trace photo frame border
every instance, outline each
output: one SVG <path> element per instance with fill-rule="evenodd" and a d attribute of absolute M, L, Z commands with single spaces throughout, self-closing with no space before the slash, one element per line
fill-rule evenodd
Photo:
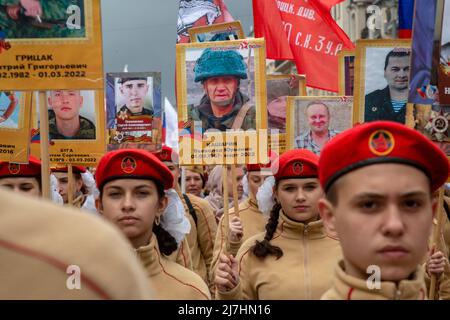
<path fill-rule="evenodd" d="M 255 96 L 256 120 L 256 135 L 263 130 L 267 130 L 267 104 L 266 81 L 266 57 L 265 40 L 262 38 L 253 38 L 251 39 L 242 39 L 225 41 L 207 42 L 181 43 L 176 45 L 176 91 L 178 118 L 178 128 L 182 131 L 182 124 L 188 120 L 188 104 L 187 93 L 188 89 L 186 69 L 186 50 L 193 49 L 222 48 L 228 48 L 231 50 L 239 50 L 243 46 L 255 46 L 258 48 L 253 48 L 254 66 L 255 70 L 254 76 Z M 244 164 L 237 161 L 238 157 L 224 157 L 222 162 L 215 162 L 215 164 Z M 265 150 L 265 157 L 259 157 L 263 153 L 259 151 L 261 143 L 258 144 L 257 158 L 259 158 L 259 162 L 264 163 L 267 161 L 267 142 Z M 184 139 L 188 139 L 193 142 L 193 136 L 183 136 L 179 131 L 179 145 L 185 145 Z M 180 163 L 180 165 L 184 165 L 201 164 L 196 162 L 190 163 Z M 223 132 L 222 138 L 228 133 Z M 204 136 L 202 136 L 202 145 L 204 142 Z M 255 163 L 253 162 L 247 162 L 248 156 L 245 163 Z M 203 160 L 202 164 L 206 164 Z M 203 145 L 202 150 L 205 150 Z"/>
<path fill-rule="evenodd" d="M 18 121 L 18 128 L 0 128 L 0 137 L 2 141 L 13 141 L 15 146 L 15 150 L 19 150 L 8 157 L 8 153 L 0 153 L 0 161 L 4 161 L 18 163 L 28 163 L 30 151 L 29 147 L 30 143 L 31 118 L 32 112 L 32 100 L 33 96 L 32 92 L 16 91 L 15 92 L 22 92 L 19 102 L 22 106 L 20 110 Z M 7 144 L 14 144 L 9 142 Z"/>
<path fill-rule="evenodd" d="M 338 95 L 343 96 L 345 96 L 345 90 L 346 86 L 345 79 L 345 58 L 348 57 L 354 57 L 354 64 L 356 60 L 355 52 L 356 54 L 356 50 L 341 50 L 338 54 L 338 82 L 339 86 Z M 355 75 L 354 73 L 354 92 L 355 90 Z M 356 71 L 355 64 L 354 66 L 354 71 Z"/>
<path fill-rule="evenodd" d="M 369 40 L 363 39 L 365 40 L 357 40 L 356 44 L 355 63 L 355 77 L 354 94 L 353 117 L 353 124 L 364 122 L 365 102 L 365 76 L 366 72 L 365 68 L 366 64 L 366 48 L 382 48 L 386 47 L 397 48 L 411 48 L 411 39 L 383 39 Z"/>

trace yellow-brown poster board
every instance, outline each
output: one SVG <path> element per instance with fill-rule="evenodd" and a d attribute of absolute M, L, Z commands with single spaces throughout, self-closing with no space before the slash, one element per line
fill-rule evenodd
<path fill-rule="evenodd" d="M 265 58 L 265 44 L 264 39 L 244 39 L 225 41 L 183 44 L 177 44 L 177 94 L 180 146 L 180 165 L 205 164 L 229 164 L 264 163 L 268 162 L 267 153 L 267 118 L 266 95 Z"/>
<path fill-rule="evenodd" d="M 354 90 L 354 78 L 355 70 L 354 66 L 355 62 L 355 50 L 341 50 L 338 55 L 338 71 L 339 91 L 339 95 L 346 96 L 353 96 Z"/>
<path fill-rule="evenodd" d="M 23 2 L 17 11 L 11 9 L 12 5 L 0 6 L 0 25 L 2 32 L 3 49 L 0 54 L 0 90 L 40 90 L 63 89 L 103 89 L 102 46 L 100 6 L 100 0 L 59 0 L 57 1 L 36 1 L 41 15 L 27 16 L 27 2 Z"/>
<path fill-rule="evenodd" d="M 49 137 L 50 141 L 49 150 L 49 160 L 50 164 L 73 164 L 89 166 L 95 166 L 99 159 L 106 151 L 104 97 L 103 91 L 99 90 L 54 90 L 47 92 L 46 98 L 48 107 L 49 129 Z M 37 110 L 39 110 L 39 100 L 35 99 L 37 107 L 33 109 L 33 125 L 31 141 L 31 151 L 34 156 L 40 157 L 40 143 L 39 116 Z"/>
<path fill-rule="evenodd" d="M 280 155 L 286 151 L 286 121 L 287 99 L 288 96 L 306 96 L 306 79 L 304 75 L 267 75 L 267 99 L 268 121 L 269 144 L 269 148 L 277 154 Z"/>
<path fill-rule="evenodd" d="M 31 94 L 17 91 L 10 91 L 8 92 L 0 92 L 0 161 L 4 161 L 18 163 L 28 163 L 29 149 L 28 147 L 29 143 L 30 121 L 31 115 Z"/>

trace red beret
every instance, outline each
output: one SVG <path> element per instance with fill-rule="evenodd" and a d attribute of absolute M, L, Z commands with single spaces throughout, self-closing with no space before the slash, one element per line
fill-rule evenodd
<path fill-rule="evenodd" d="M 68 171 L 68 167 L 65 165 L 56 165 L 56 166 L 51 168 L 51 171 L 54 172 L 63 172 L 67 173 Z M 72 172 L 75 173 L 84 173 L 86 172 L 86 168 L 82 166 L 72 166 Z"/>
<path fill-rule="evenodd" d="M 320 183 L 326 191 L 336 179 L 353 170 L 369 165 L 380 163 L 399 163 L 413 166 L 423 171 L 430 179 L 432 191 L 436 190 L 447 180 L 449 173 L 449 163 L 445 154 L 432 142 L 422 134 L 399 123 L 388 121 L 375 121 L 356 126 L 338 135 L 325 145 L 321 153 L 319 164 L 320 174 Z"/>
<path fill-rule="evenodd" d="M 157 153 L 154 153 L 154 154 L 160 161 L 165 162 L 165 161 L 169 162 L 173 162 L 177 164 L 178 164 L 178 154 L 171 148 L 167 146 L 163 146 L 161 151 Z"/>
<path fill-rule="evenodd" d="M 318 161 L 319 159 L 317 155 L 310 151 L 305 149 L 294 149 L 286 152 L 281 155 L 274 163 L 272 167 L 273 173 L 274 171 L 274 176 L 277 181 L 282 179 L 291 178 L 305 178 L 318 177 Z"/>
<path fill-rule="evenodd" d="M 259 171 L 264 168 L 270 168 L 273 162 L 277 159 L 278 155 L 274 152 L 271 150 L 269 150 L 269 162 L 265 164 L 246 164 L 247 172 L 254 171 Z"/>
<path fill-rule="evenodd" d="M 112 180 L 121 179 L 151 179 L 161 183 L 166 190 L 173 186 L 173 177 L 169 169 L 156 157 L 147 151 L 138 149 L 121 149 L 115 151 L 109 152 L 100 159 L 95 176 L 98 189 L 101 190 L 105 183 Z"/>
<path fill-rule="evenodd" d="M 41 161 L 33 156 L 29 156 L 29 164 L 22 164 L 6 162 L 0 162 L 0 178 L 13 177 L 41 177 Z"/>

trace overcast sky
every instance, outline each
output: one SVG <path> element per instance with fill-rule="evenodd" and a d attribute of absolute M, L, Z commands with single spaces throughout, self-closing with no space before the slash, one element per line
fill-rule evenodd
<path fill-rule="evenodd" d="M 173 105 L 175 101 L 174 83 L 175 65 L 175 49 L 177 16 L 179 0 L 101 0 L 102 17 L 104 72 L 122 72 L 126 64 L 129 72 L 146 71 L 162 71 L 162 95 L 168 97 Z M 246 36 L 250 31 L 253 21 L 251 0 L 225 0 L 229 10 L 235 20 L 241 20 Z"/>

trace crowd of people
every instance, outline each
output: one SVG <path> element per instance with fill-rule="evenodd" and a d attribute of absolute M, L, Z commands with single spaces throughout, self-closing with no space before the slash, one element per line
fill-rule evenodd
<path fill-rule="evenodd" d="M 0 198 L 4 206 L 0 215 L 0 254 L 3 267 L 16 271 L 9 275 L 1 274 L 0 298 L 86 298 L 203 300 L 216 299 L 427 299 L 432 276 L 436 279 L 435 299 L 450 299 L 450 278 L 449 251 L 450 244 L 449 197 L 439 206 L 437 192 L 449 177 L 449 164 L 446 155 L 421 134 L 401 124 L 387 121 L 374 121 L 342 132 L 325 144 L 320 156 L 306 149 L 292 149 L 278 156 L 271 151 L 269 163 L 240 166 L 205 166 L 179 167 L 177 152 L 166 146 L 157 154 L 138 149 L 121 149 L 104 154 L 96 168 L 57 166 L 51 168 L 53 204 L 42 200 L 41 160 L 31 157 L 28 164 L 0 163 Z M 68 274 L 66 268 L 73 265 L 79 266 L 81 287 L 73 291 L 66 286 Z M 432 243 L 433 219 L 440 209 L 443 213 L 443 223 L 436 243 Z M 30 277 L 39 279 L 36 285 L 23 289 Z M 239 203 L 238 213 L 234 208 L 233 187 Z M 224 184 L 224 170 L 228 173 Z"/>

